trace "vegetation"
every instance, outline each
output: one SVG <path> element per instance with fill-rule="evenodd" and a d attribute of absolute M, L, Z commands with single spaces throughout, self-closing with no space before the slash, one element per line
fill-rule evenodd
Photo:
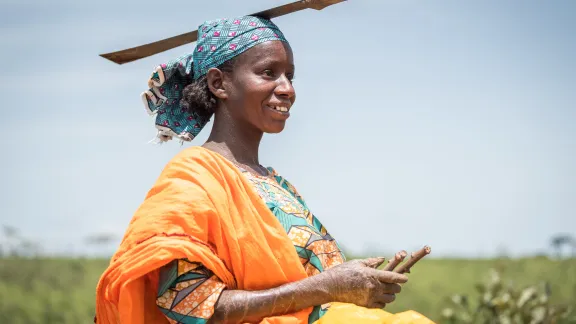
<path fill-rule="evenodd" d="M 420 261 L 410 275 L 410 279 L 397 299 L 387 310 L 393 312 L 413 309 L 441 323 L 448 323 L 445 311 L 449 306 L 453 313 L 449 320 L 455 323 L 472 323 L 462 314 L 466 306 L 475 311 L 480 305 L 476 285 L 493 269 L 497 269 L 502 276 L 513 280 L 515 286 L 523 288 L 540 282 L 546 283 L 551 295 L 547 301 L 550 305 L 567 306 L 576 304 L 576 259 L 556 260 L 542 257 L 516 260 L 445 260 L 432 259 Z M 0 323 L 20 324 L 51 323 L 91 323 L 94 315 L 94 305 L 95 287 L 99 277 L 109 261 L 101 259 L 58 259 L 11 257 L 0 258 Z M 474 323 L 529 323 L 531 322 L 478 321 Z M 571 321 L 567 318 L 557 323 L 576 323 L 574 316 Z M 509 298 L 518 302 L 517 294 L 511 293 Z M 461 298 L 460 306 L 453 307 L 458 298 Z M 496 294 L 502 301 L 506 300 L 503 294 Z M 501 281 L 501 286 L 506 287 L 505 281 Z"/>
<path fill-rule="evenodd" d="M 453 306 L 444 309 L 442 313 L 443 321 L 454 323 L 514 323 L 521 324 L 525 323 L 536 324 L 568 322 L 572 314 L 573 305 L 550 302 L 552 291 L 548 281 L 526 287 L 522 289 L 515 287 L 512 281 L 505 282 L 497 271 L 492 269 L 484 282 L 476 285 L 477 294 L 475 298 L 477 307 L 471 307 L 468 295 L 454 294 L 451 299 Z"/>
<path fill-rule="evenodd" d="M 419 261 L 409 275 L 410 279 L 397 299 L 386 310 L 394 313 L 411 309 L 423 314 L 439 323 L 488 323 L 503 324 L 576 323 L 576 313 L 570 306 L 576 306 L 576 258 L 560 258 L 556 247 L 570 241 L 566 239 L 553 239 L 551 244 L 555 248 L 554 259 L 545 256 L 519 259 L 425 259 Z M 38 245 L 19 237 L 15 231 L 4 228 L 4 238 L 0 238 L 0 323 L 15 324 L 64 324 L 93 323 L 95 288 L 101 274 L 107 266 L 108 259 L 50 258 L 39 256 Z M 91 241 L 110 241 L 107 237 L 98 237 Z M 574 252 L 573 245 L 568 246 Z"/>
<path fill-rule="evenodd" d="M 15 324 L 54 323 L 93 323 L 95 286 L 99 276 L 107 264 L 107 260 L 56 259 L 9 257 L 0 259 L 0 323 Z"/>

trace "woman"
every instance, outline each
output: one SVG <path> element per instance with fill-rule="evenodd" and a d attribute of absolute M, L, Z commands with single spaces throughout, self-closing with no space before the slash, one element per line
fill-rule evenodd
<path fill-rule="evenodd" d="M 97 290 L 97 323 L 232 323 L 252 322 L 271 323 L 312 323 L 321 321 L 337 310 L 330 303 L 342 303 L 344 313 L 356 315 L 358 320 L 374 317 L 381 323 L 389 314 L 379 310 L 395 299 L 407 277 L 399 272 L 377 270 L 384 258 L 346 261 L 336 242 L 309 209 L 294 187 L 273 169 L 263 167 L 258 160 L 258 147 L 264 133 L 278 133 L 283 130 L 296 97 L 292 82 L 295 70 L 292 51 L 285 37 L 273 22 L 258 17 L 245 16 L 206 22 L 199 27 L 199 39 L 193 52 L 157 68 L 149 81 L 150 89 L 142 95 L 149 113 L 155 114 L 160 140 L 166 141 L 176 137 L 184 141 L 191 141 L 214 114 L 214 125 L 208 140 L 202 146 L 185 149 L 170 161 L 134 216 L 119 248 L 99 283 Z"/>

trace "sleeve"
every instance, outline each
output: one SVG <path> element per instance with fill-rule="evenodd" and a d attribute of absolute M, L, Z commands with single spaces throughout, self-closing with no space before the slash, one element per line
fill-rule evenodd
<path fill-rule="evenodd" d="M 174 260 L 160 269 L 160 274 L 157 298 L 155 302 L 171 324 L 202 324 L 207 323 L 214 313 L 215 305 L 218 300 L 220 295 L 225 288 L 225 284 L 214 274 L 200 263 L 196 262 L 192 262 L 186 259 Z"/>

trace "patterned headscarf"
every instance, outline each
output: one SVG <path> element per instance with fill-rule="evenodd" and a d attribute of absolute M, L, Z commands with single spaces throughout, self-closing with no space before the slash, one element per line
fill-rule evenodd
<path fill-rule="evenodd" d="M 179 57 L 156 67 L 148 81 L 149 89 L 140 95 L 149 114 L 157 116 L 155 122 L 160 141 L 164 142 L 176 137 L 183 141 L 191 141 L 201 130 L 210 119 L 204 118 L 195 112 L 189 112 L 181 107 L 182 91 L 185 86 L 205 75 L 210 68 L 217 67 L 254 46 L 267 41 L 276 40 L 287 42 L 284 36 L 277 26 L 269 20 L 251 16 L 244 16 L 230 19 L 222 19 L 204 22 L 198 29 L 198 40 L 193 52 Z"/>

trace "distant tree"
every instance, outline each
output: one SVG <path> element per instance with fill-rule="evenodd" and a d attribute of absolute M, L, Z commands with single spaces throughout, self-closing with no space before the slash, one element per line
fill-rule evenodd
<path fill-rule="evenodd" d="M 557 234 L 551 238 L 551 245 L 552 247 L 555 251 L 557 258 L 561 258 L 562 256 L 562 250 L 564 246 L 566 246 L 573 249 L 572 250 L 573 257 L 576 252 L 576 240 L 569 234 Z"/>
<path fill-rule="evenodd" d="M 41 249 L 39 242 L 34 241 L 25 237 L 21 235 L 19 230 L 13 226 L 3 225 L 1 233 L 2 233 L 0 248 L 0 256 L 7 256 L 18 257 L 16 256 L 30 257 L 40 255 Z"/>
<path fill-rule="evenodd" d="M 17 252 L 17 242 L 20 238 L 18 230 L 14 227 L 7 225 L 2 225 L 2 247 L 1 251 L 3 255 L 15 255 Z"/>
<path fill-rule="evenodd" d="M 18 237 L 18 230 L 14 227 L 7 225 L 3 225 L 3 235 L 7 238 L 9 239 Z"/>
<path fill-rule="evenodd" d="M 109 244 L 113 242 L 117 239 L 116 235 L 108 233 L 100 233 L 98 234 L 94 234 L 87 237 L 86 237 L 85 241 L 88 245 L 92 245 L 101 246 Z"/>

